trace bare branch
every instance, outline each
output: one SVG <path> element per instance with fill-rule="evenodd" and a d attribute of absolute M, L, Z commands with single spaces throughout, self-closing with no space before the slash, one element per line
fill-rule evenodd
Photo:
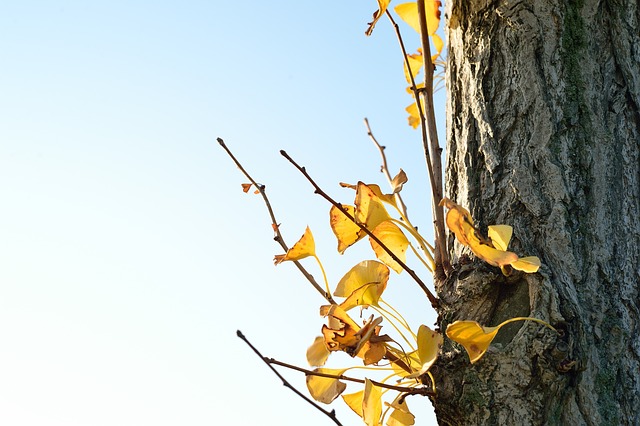
<path fill-rule="evenodd" d="M 326 373 L 317 372 L 286 363 L 272 358 L 265 358 L 265 362 L 277 365 L 301 372 L 308 375 L 331 378 L 364 384 L 365 380 L 363 379 L 355 378 L 343 375 L 337 375 Z M 435 396 L 434 392 L 425 387 L 415 388 L 403 386 L 390 385 L 385 383 L 372 380 L 370 380 L 372 384 L 378 387 L 399 391 L 399 392 L 423 395 L 428 396 Z"/>
<path fill-rule="evenodd" d="M 382 165 L 381 169 L 388 181 L 391 186 L 393 179 L 390 174 L 388 168 L 387 162 L 386 155 L 384 151 L 385 147 L 379 144 L 379 143 L 373 134 L 367 118 L 364 118 L 365 125 L 367 129 L 367 134 L 377 148 L 381 156 L 382 160 Z M 406 218 L 408 218 L 406 210 L 406 206 L 402 199 L 401 195 L 399 193 L 395 193 L 394 196 L 401 211 L 403 216 Z"/>
<path fill-rule="evenodd" d="M 243 334 L 240 330 L 237 330 L 237 336 L 242 340 L 256 353 L 282 382 L 283 385 L 291 390 L 303 399 L 327 416 L 336 424 L 342 426 L 342 425 L 337 418 L 334 410 L 328 411 L 324 409 L 317 404 L 290 384 L 271 364 L 268 358 L 264 357 L 248 340 Z"/>
<path fill-rule="evenodd" d="M 417 5 L 420 24 L 424 66 L 424 91 L 422 95 L 424 101 L 425 113 L 426 127 L 428 134 L 428 145 L 425 145 L 425 151 L 429 151 L 429 158 L 431 159 L 433 176 L 433 189 L 434 197 L 432 205 L 435 217 L 436 251 L 434 255 L 436 266 L 436 274 L 449 270 L 450 264 L 446 243 L 443 207 L 439 206 L 440 201 L 443 197 L 443 179 L 441 163 L 441 154 L 442 150 L 439 145 L 433 101 L 433 84 L 434 66 L 432 62 L 430 45 L 425 6 L 425 1 L 417 0 Z"/>
<path fill-rule="evenodd" d="M 396 256 L 394 252 L 387 247 L 377 236 L 364 225 L 356 220 L 342 205 L 334 200 L 320 188 L 307 172 L 305 168 L 299 165 L 282 149 L 280 153 L 303 174 L 315 189 L 315 193 L 321 196 L 337 208 L 341 210 L 344 215 L 355 224 L 373 240 L 383 248 L 387 254 L 403 268 L 414 280 L 426 294 L 433 308 L 436 309 L 439 305 L 438 299 L 434 296 L 423 281 L 419 278 L 415 272 L 411 269 L 400 259 Z"/>
<path fill-rule="evenodd" d="M 288 251 L 288 247 L 285 242 L 279 229 L 279 225 L 276 218 L 266 193 L 266 189 L 264 185 L 258 184 L 249 174 L 231 152 L 222 139 L 218 137 L 217 140 L 220 145 L 226 152 L 240 170 L 253 186 L 255 186 L 261 195 L 267 208 L 275 235 L 274 239 L 282 247 L 285 252 Z M 299 261 L 292 261 L 300 271 L 311 284 L 329 303 L 334 304 L 336 303 L 332 296 L 328 293 L 319 285 L 315 279 L 302 265 Z"/>

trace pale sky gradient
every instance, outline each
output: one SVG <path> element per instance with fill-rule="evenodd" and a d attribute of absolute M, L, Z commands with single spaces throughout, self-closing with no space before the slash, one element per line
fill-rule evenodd
<path fill-rule="evenodd" d="M 348 204 L 354 196 L 336 183 L 362 181 L 385 185 L 378 154 L 364 132 L 363 117 L 368 117 L 377 137 L 386 147 L 392 172 L 402 167 L 410 179 L 404 191 L 413 223 L 428 231 L 430 204 L 419 132 L 408 128 L 404 108 L 409 102 L 398 45 L 387 21 L 382 20 L 371 38 L 363 34 L 377 3 L 372 0 L 329 3 L 281 1 L 23 1 L 3 2 L 0 6 L 0 389 L 0 424 L 13 426 L 40 425 L 326 425 L 332 422 L 289 391 L 234 334 L 239 328 L 265 355 L 305 366 L 305 350 L 323 326 L 317 310 L 323 301 L 291 264 L 273 267 L 272 256 L 280 252 L 261 198 L 240 191 L 245 180 L 215 141 L 221 136 L 256 179 L 265 184 L 289 245 L 310 225 L 332 286 L 354 263 L 374 256 L 365 244 L 339 257 L 328 223 L 328 206 L 277 152 L 283 149 L 300 162 L 327 192 Z M 414 324 L 433 324 L 436 318 L 426 298 L 406 274 L 392 276 L 386 298 Z M 431 404 L 422 397 L 407 399 L 420 425 L 434 424 Z M 362 424 L 340 400 L 333 403 L 343 424 Z M 349 356 L 334 354 L 333 366 L 353 365 Z M 294 384 L 305 390 L 303 375 L 284 371 Z M 429 282 L 429 274 L 411 257 L 409 263 Z M 418 47 L 410 29 L 404 27 L 412 52 Z M 321 275 L 313 261 L 305 263 L 318 279 Z"/>

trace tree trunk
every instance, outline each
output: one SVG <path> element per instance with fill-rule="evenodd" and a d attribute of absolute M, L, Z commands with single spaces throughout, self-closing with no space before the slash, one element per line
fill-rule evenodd
<path fill-rule="evenodd" d="M 514 316 L 533 316 L 547 321 L 561 330 L 560 336 L 534 322 L 517 322 L 502 329 L 486 355 L 473 366 L 461 345 L 447 341 L 435 370 L 438 394 L 434 402 L 440 425 L 640 425 L 640 71 L 640 11 L 637 0 L 600 1 L 596 0 L 486 0 L 454 0 L 446 2 L 449 31 L 446 196 L 468 209 L 481 230 L 492 224 L 511 224 L 515 230 L 510 249 L 520 255 L 537 255 L 544 264 L 538 273 L 503 276 L 500 270 L 478 261 L 450 237 L 454 269 L 437 287 L 441 299 L 440 328 L 458 319 L 471 319 L 490 327 Z"/>

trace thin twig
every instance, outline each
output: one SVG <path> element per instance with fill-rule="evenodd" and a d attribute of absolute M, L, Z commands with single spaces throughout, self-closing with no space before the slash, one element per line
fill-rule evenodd
<path fill-rule="evenodd" d="M 341 204 L 337 202 L 322 190 L 306 171 L 306 169 L 298 164 L 283 150 L 279 152 L 293 165 L 297 168 L 310 183 L 314 187 L 315 193 L 321 196 L 337 208 L 350 220 L 355 224 L 373 240 L 384 249 L 386 253 L 404 269 L 416 282 L 425 293 L 427 296 L 433 308 L 436 309 L 439 305 L 438 299 L 431 292 L 423 281 L 418 277 L 416 273 L 405 264 L 402 260 L 398 258 L 394 252 L 390 249 L 371 231 L 363 224 L 357 221 Z"/>
<path fill-rule="evenodd" d="M 342 425 L 337 418 L 334 410 L 328 411 L 324 409 L 317 404 L 290 384 L 271 364 L 268 359 L 261 354 L 248 340 L 243 334 L 240 330 L 237 330 L 237 336 L 247 344 L 265 363 L 282 382 L 283 385 L 291 390 L 303 399 L 327 416 L 336 424 L 342 426 Z"/>
<path fill-rule="evenodd" d="M 324 373 L 306 369 L 271 358 L 264 358 L 266 363 L 273 364 L 304 373 L 305 375 L 309 375 L 330 378 L 364 384 L 365 383 L 364 379 L 355 378 L 343 375 L 339 375 Z M 391 385 L 373 380 L 370 380 L 373 385 L 379 387 L 406 393 L 418 394 L 428 396 L 433 396 L 435 393 L 427 388 L 413 388 L 402 386 Z"/>
<path fill-rule="evenodd" d="M 264 185 L 258 184 L 248 173 L 226 145 L 222 138 L 217 137 L 217 140 L 220 145 L 226 152 L 243 174 L 260 193 L 266 206 L 272 222 L 272 227 L 275 234 L 274 240 L 282 247 L 285 252 L 288 251 L 288 247 L 285 242 L 280 231 L 278 223 L 266 193 L 266 189 Z M 329 303 L 334 304 L 336 303 L 330 294 L 318 284 L 314 277 L 305 269 L 299 261 L 292 261 L 300 271 L 311 284 Z"/>
<path fill-rule="evenodd" d="M 436 268 L 440 267 L 445 269 L 436 270 L 441 274 L 449 269 L 449 258 L 446 243 L 444 220 L 444 212 L 443 207 L 439 205 L 440 201 L 443 197 L 442 182 L 443 177 L 441 163 L 441 150 L 438 139 L 434 108 L 433 99 L 433 84 L 434 66 L 432 62 L 428 27 L 424 0 L 417 0 L 417 5 L 420 24 L 421 41 L 423 50 L 424 84 L 424 91 L 422 94 L 425 106 L 425 112 L 426 126 L 428 133 L 428 145 L 425 145 L 425 151 L 429 150 L 429 157 L 432 163 L 434 182 L 434 190 L 433 209 L 435 217 L 436 229 L 436 249 L 435 256 Z"/>
<path fill-rule="evenodd" d="M 385 147 L 379 144 L 372 131 L 367 118 L 364 118 L 365 125 L 367 129 L 367 134 L 377 148 L 381 156 L 382 160 L 382 165 L 381 169 L 388 181 L 391 186 L 393 179 L 390 174 L 387 163 L 386 155 L 384 151 Z M 394 195 L 403 216 L 408 219 L 408 216 L 406 210 L 406 206 L 399 192 L 396 192 Z"/>

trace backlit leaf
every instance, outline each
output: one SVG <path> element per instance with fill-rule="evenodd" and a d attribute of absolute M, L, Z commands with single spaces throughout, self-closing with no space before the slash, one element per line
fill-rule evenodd
<path fill-rule="evenodd" d="M 315 256 L 315 245 L 313 236 L 308 226 L 307 225 L 305 232 L 301 238 L 288 250 L 286 254 L 281 255 L 277 255 L 273 258 L 276 265 L 284 261 L 290 261 L 299 260 L 311 256 Z"/>
<path fill-rule="evenodd" d="M 369 379 L 365 379 L 365 385 L 363 397 L 362 408 L 363 416 L 362 416 L 364 423 L 368 426 L 376 426 L 380 425 L 380 418 L 382 414 L 382 400 L 381 402 L 382 393 L 380 388 L 373 385 L 373 384 Z"/>
<path fill-rule="evenodd" d="M 346 384 L 335 378 L 312 375 L 307 375 L 306 380 L 307 387 L 312 397 L 317 401 L 327 404 L 331 403 L 336 398 L 346 389 Z M 337 376 L 341 376 L 346 369 L 337 369 L 317 368 L 312 371 L 319 373 Z"/>
<path fill-rule="evenodd" d="M 310 366 L 323 366 L 330 355 L 330 351 L 326 347 L 325 342 L 323 336 L 317 336 L 311 346 L 307 349 L 306 354 L 307 360 Z"/>
<path fill-rule="evenodd" d="M 252 185 L 253 184 L 249 184 L 246 183 L 242 184 L 241 184 L 243 192 L 247 193 L 250 189 Z"/>
<path fill-rule="evenodd" d="M 375 229 L 380 223 L 390 219 L 390 217 L 380 199 L 372 189 L 362 182 L 358 182 L 356 193 L 355 206 L 355 217 L 358 222 L 365 225 L 370 230 Z"/>
<path fill-rule="evenodd" d="M 363 238 L 366 234 L 338 208 L 333 205 L 330 210 L 330 225 L 332 230 L 338 241 L 338 252 L 342 254 L 350 246 L 359 240 Z M 343 204 L 343 208 L 353 217 L 355 217 L 355 207 Z"/>
<path fill-rule="evenodd" d="M 389 221 L 380 223 L 373 231 L 373 234 L 404 263 L 406 262 L 406 251 L 410 243 L 407 238 L 397 225 Z M 404 269 L 376 242 L 372 239 L 370 239 L 371 246 L 375 253 L 377 258 L 399 274 Z"/>
<path fill-rule="evenodd" d="M 378 306 L 378 301 L 386 286 L 384 283 L 371 283 L 363 286 L 351 293 L 339 306 L 346 311 L 358 306 L 365 308 L 369 307 L 371 305 Z"/>
<path fill-rule="evenodd" d="M 404 63 L 404 71 L 407 84 L 411 85 L 412 81 L 411 76 L 413 76 L 415 81 L 416 77 L 421 69 L 424 63 L 421 47 L 416 54 L 407 54 L 407 59 Z M 407 61 L 410 67 L 407 69 Z M 410 70 L 411 74 L 408 74 Z"/>
<path fill-rule="evenodd" d="M 439 333 L 435 332 L 425 325 L 421 325 L 418 331 L 417 338 L 418 348 L 417 352 L 420 364 L 420 369 L 415 373 L 407 377 L 417 377 L 427 372 L 432 365 L 436 361 L 439 349 L 443 342 L 443 336 Z"/>
<path fill-rule="evenodd" d="M 340 297 L 347 297 L 356 290 L 367 284 L 374 283 L 386 283 L 389 278 L 389 268 L 382 263 L 374 260 L 367 260 L 359 263 L 350 269 L 342 278 L 339 282 L 334 293 L 335 296 Z"/>
<path fill-rule="evenodd" d="M 397 5 L 394 10 L 400 17 L 416 31 L 420 34 L 420 25 L 418 9 L 416 2 L 410 2 Z M 439 26 L 441 1 L 437 0 L 425 0 L 425 7 L 428 32 L 429 35 L 433 35 Z"/>
<path fill-rule="evenodd" d="M 344 401 L 357 415 L 361 417 L 363 416 L 362 409 L 362 405 L 364 393 L 364 389 L 359 391 L 351 394 L 343 394 L 342 397 Z"/>
<path fill-rule="evenodd" d="M 378 20 L 384 15 L 389 4 L 391 0 L 378 0 L 378 10 L 373 14 L 373 18 L 372 22 L 370 22 L 368 27 L 365 33 L 368 36 L 370 36 Z"/>

